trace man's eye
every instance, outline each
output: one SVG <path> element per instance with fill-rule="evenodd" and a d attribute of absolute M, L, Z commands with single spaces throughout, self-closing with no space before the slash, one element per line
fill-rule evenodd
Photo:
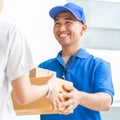
<path fill-rule="evenodd" d="M 57 25 L 57 26 L 61 24 L 56 22 L 55 25 Z"/>
<path fill-rule="evenodd" d="M 66 24 L 71 24 L 71 22 L 69 21 L 67 21 Z"/>
<path fill-rule="evenodd" d="M 66 25 L 70 25 L 73 24 L 73 21 L 68 21 L 67 20 Z"/>

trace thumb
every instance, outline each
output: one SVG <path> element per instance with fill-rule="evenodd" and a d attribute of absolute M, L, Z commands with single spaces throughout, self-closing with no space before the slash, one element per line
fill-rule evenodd
<path fill-rule="evenodd" d="M 63 87 L 64 90 L 68 92 L 72 91 L 74 89 L 73 86 L 68 85 L 64 84 Z"/>

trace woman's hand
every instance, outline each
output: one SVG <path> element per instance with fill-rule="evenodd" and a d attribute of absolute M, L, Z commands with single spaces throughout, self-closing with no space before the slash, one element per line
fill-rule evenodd
<path fill-rule="evenodd" d="M 64 100 L 61 94 L 61 92 L 59 88 L 55 85 L 55 78 L 56 78 L 55 74 L 52 74 L 50 77 L 50 78 L 47 83 L 46 85 L 48 86 L 48 91 L 46 96 L 50 101 L 52 105 L 52 108 L 55 110 L 61 109 L 60 106 L 61 106 L 61 102 L 65 101 Z"/>

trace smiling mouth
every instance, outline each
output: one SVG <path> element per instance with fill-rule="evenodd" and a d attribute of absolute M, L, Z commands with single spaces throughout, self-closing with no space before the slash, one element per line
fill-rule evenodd
<path fill-rule="evenodd" d="M 70 34 L 66 33 L 59 33 L 58 36 L 62 38 L 66 37 Z"/>

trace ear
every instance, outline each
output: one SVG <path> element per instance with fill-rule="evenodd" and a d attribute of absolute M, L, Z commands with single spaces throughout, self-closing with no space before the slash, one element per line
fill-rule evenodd
<path fill-rule="evenodd" d="M 81 30 L 81 34 L 82 36 L 87 29 L 87 25 L 83 24 Z"/>

